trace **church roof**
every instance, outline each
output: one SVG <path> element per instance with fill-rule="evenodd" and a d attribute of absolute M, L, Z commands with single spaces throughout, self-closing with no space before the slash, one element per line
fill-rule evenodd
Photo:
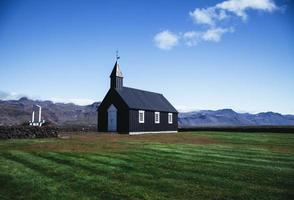
<path fill-rule="evenodd" d="M 112 71 L 110 77 L 123 77 L 123 75 L 119 67 L 119 65 L 117 61 L 116 62 Z"/>
<path fill-rule="evenodd" d="M 116 89 L 116 90 L 131 110 L 132 109 L 137 109 L 157 111 L 168 112 L 172 112 L 174 113 L 178 111 L 171 105 L 171 104 L 162 94 L 146 91 L 141 90 L 127 87 L 122 87 L 124 88 Z"/>

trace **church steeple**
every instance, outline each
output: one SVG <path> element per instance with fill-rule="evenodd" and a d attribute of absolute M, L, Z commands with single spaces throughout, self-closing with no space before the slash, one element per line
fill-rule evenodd
<path fill-rule="evenodd" d="M 111 82 L 111 88 L 114 88 L 119 89 L 123 87 L 123 75 L 119 67 L 118 61 L 119 57 L 117 54 L 116 59 L 116 61 L 113 69 L 110 76 Z"/>
<path fill-rule="evenodd" d="M 113 69 L 111 73 L 110 77 L 122 77 L 123 79 L 123 75 L 119 67 L 119 65 L 117 61 L 116 61 Z"/>

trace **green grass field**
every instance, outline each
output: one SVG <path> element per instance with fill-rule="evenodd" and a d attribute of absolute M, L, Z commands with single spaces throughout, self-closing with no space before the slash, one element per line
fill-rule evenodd
<path fill-rule="evenodd" d="M 0 141 L 0 199 L 121 199 L 272 199 L 294 199 L 294 134 L 253 133 L 200 132 L 190 133 L 166 134 L 133 136 L 119 135 L 74 134 L 60 138 L 48 139 L 14 140 Z"/>

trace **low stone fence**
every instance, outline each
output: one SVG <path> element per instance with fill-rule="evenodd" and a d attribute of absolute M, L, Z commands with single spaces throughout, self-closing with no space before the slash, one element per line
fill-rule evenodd
<path fill-rule="evenodd" d="M 238 126 L 240 127 L 234 126 L 230 126 L 232 127 L 226 126 L 228 127 L 222 126 L 224 127 L 181 127 L 179 128 L 179 132 L 196 131 L 215 131 L 234 132 L 243 132 L 262 133 L 266 132 L 273 133 L 294 133 L 294 126 Z"/>
<path fill-rule="evenodd" d="M 0 139 L 19 139 L 24 138 L 22 139 L 31 138 L 42 138 L 57 137 L 58 135 L 58 129 L 54 127 L 40 127 L 22 126 L 0 126 Z"/>

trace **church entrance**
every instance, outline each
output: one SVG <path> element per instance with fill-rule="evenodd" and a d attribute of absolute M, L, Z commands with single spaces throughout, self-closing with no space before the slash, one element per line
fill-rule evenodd
<path fill-rule="evenodd" d="M 108 113 L 108 132 L 117 132 L 117 111 L 116 107 L 112 104 L 108 109 L 107 111 Z"/>

